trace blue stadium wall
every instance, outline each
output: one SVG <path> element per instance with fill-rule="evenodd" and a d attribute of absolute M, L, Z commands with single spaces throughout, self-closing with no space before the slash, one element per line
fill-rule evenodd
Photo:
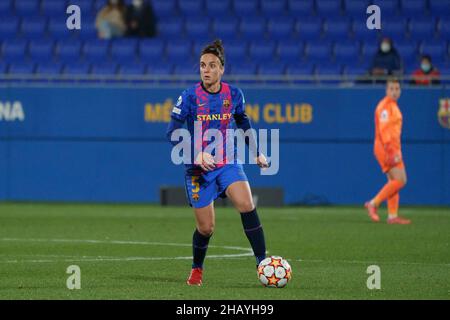
<path fill-rule="evenodd" d="M 0 200 L 15 201 L 147 202 L 158 202 L 160 185 L 183 185 L 183 168 L 172 164 L 170 158 L 170 146 L 165 139 L 165 131 L 172 104 L 184 88 L 97 87 L 0 87 Z M 304 203 L 360 204 L 373 195 L 385 180 L 373 156 L 372 145 L 374 128 L 373 119 L 374 108 L 384 94 L 383 88 L 316 88 L 299 89 L 244 89 L 249 111 L 257 128 L 280 128 L 280 170 L 275 176 L 261 176 L 255 166 L 246 165 L 246 171 L 253 186 L 276 186 L 285 189 L 285 202 L 289 204 Z M 450 98 L 450 89 L 404 89 L 399 103 L 404 115 L 403 148 L 409 183 L 400 195 L 402 203 L 424 205 L 450 205 L 450 130 L 441 126 L 437 115 L 441 98 Z"/>

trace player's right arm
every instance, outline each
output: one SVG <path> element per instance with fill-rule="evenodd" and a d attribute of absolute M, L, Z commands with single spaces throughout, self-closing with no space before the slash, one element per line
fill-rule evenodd
<path fill-rule="evenodd" d="M 187 117 L 189 113 L 189 107 L 187 97 L 187 93 L 185 90 L 179 97 L 175 105 L 172 110 L 171 115 L 171 119 L 168 125 L 166 132 L 166 136 L 170 143 L 175 146 L 179 142 L 172 139 L 172 133 L 176 130 L 182 128 Z"/>

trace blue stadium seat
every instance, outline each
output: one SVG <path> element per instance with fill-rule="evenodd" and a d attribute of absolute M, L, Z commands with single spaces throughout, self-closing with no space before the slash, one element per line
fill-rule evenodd
<path fill-rule="evenodd" d="M 41 5 L 41 13 L 48 17 L 54 16 L 58 17 L 59 16 L 64 16 L 68 15 L 66 13 L 67 5 L 65 0 L 42 0 Z M 73 4 L 72 2 L 69 4 Z"/>
<path fill-rule="evenodd" d="M 313 64 L 303 63 L 291 63 L 286 66 L 286 74 L 293 75 L 300 75 L 309 76 L 313 75 L 314 71 L 314 66 Z"/>
<path fill-rule="evenodd" d="M 139 46 L 139 53 L 141 61 L 156 60 L 161 60 L 164 56 L 165 50 L 165 44 L 162 40 L 158 39 L 148 39 L 144 40 L 141 40 Z"/>
<path fill-rule="evenodd" d="M 162 75 L 168 75 L 173 73 L 173 65 L 169 63 L 165 64 L 153 65 L 149 65 L 147 69 L 147 74 Z"/>
<path fill-rule="evenodd" d="M 269 61 L 274 57 L 276 46 L 275 42 L 271 41 L 255 41 L 250 44 L 249 49 L 250 57 L 252 61 L 257 62 Z"/>
<path fill-rule="evenodd" d="M 180 64 L 176 65 L 173 71 L 173 74 L 178 75 L 195 75 L 199 74 L 199 70 L 198 66 L 191 64 Z"/>
<path fill-rule="evenodd" d="M 70 4 L 76 5 L 79 6 L 82 13 L 82 15 L 88 14 L 97 13 L 97 11 L 93 9 L 93 1 L 91 0 L 70 0 Z M 154 2 L 154 0 L 151 1 Z"/>
<path fill-rule="evenodd" d="M 342 13 L 341 1 L 331 0 L 316 0 L 316 10 L 318 15 L 321 16 L 334 16 Z"/>
<path fill-rule="evenodd" d="M 414 40 L 410 41 L 398 41 L 394 43 L 394 47 L 398 52 L 404 64 L 408 64 L 412 62 L 414 62 L 418 59 L 418 55 L 417 44 Z"/>
<path fill-rule="evenodd" d="M 382 14 L 382 18 L 384 14 L 385 15 L 394 16 L 398 14 L 399 8 L 399 1 L 397 0 L 373 0 L 373 4 L 377 5 L 380 7 Z"/>
<path fill-rule="evenodd" d="M 62 69 L 62 64 L 57 62 L 41 62 L 37 64 L 35 72 L 36 74 L 47 75 L 57 75 L 61 73 Z"/>
<path fill-rule="evenodd" d="M 249 17 L 241 20 L 240 27 L 240 35 L 246 39 L 248 39 L 263 38 L 265 34 L 266 30 L 266 23 L 264 18 L 256 17 Z"/>
<path fill-rule="evenodd" d="M 283 75 L 285 72 L 285 65 L 284 63 L 276 62 L 268 62 L 266 63 L 261 63 L 259 66 L 258 70 L 258 74 L 263 75 Z"/>
<path fill-rule="evenodd" d="M 175 41 L 169 41 L 167 44 L 166 53 L 166 57 L 170 60 L 168 61 L 176 62 L 185 61 L 188 59 L 192 58 L 192 45 L 190 41 L 186 41 L 179 40 Z"/>
<path fill-rule="evenodd" d="M 251 17 L 255 15 L 258 11 L 259 10 L 258 5 L 258 1 L 256 0 L 233 0 L 233 10 L 235 14 L 235 15 L 245 17 Z"/>
<path fill-rule="evenodd" d="M 260 4 L 261 6 L 261 11 L 266 17 L 281 16 L 285 14 L 286 12 L 287 5 L 285 0 L 279 0 L 275 1 L 271 0 L 261 0 Z"/>
<path fill-rule="evenodd" d="M 257 71 L 257 67 L 255 63 L 249 62 L 247 63 L 236 63 L 231 65 L 230 68 L 230 72 L 228 73 L 235 75 L 255 75 Z"/>
<path fill-rule="evenodd" d="M 345 14 L 351 17 L 366 17 L 367 7 L 368 7 L 370 2 L 367 0 L 345 0 L 344 5 Z"/>
<path fill-rule="evenodd" d="M 319 75 L 340 75 L 342 72 L 342 67 L 340 64 L 334 63 L 320 63 L 315 66 L 315 73 Z"/>
<path fill-rule="evenodd" d="M 310 42 L 306 44 L 305 52 L 306 54 L 306 58 L 310 61 L 326 61 L 331 59 L 332 55 L 332 45 L 330 42 L 324 41 L 310 41 Z"/>
<path fill-rule="evenodd" d="M 48 33 L 51 37 L 55 39 L 59 39 L 63 40 L 68 38 L 72 36 L 73 34 L 74 33 L 67 29 L 65 19 L 57 18 L 59 19 L 50 19 L 48 23 Z"/>
<path fill-rule="evenodd" d="M 425 0 L 401 0 L 401 7 L 402 15 L 409 17 L 419 17 L 424 15 L 428 10 L 427 5 L 427 1 Z"/>
<path fill-rule="evenodd" d="M 328 18 L 324 23 L 324 35 L 327 39 L 334 40 L 345 40 L 349 38 L 351 29 L 351 22 L 349 19 L 345 18 Z"/>
<path fill-rule="evenodd" d="M 247 57 L 247 44 L 246 42 L 238 41 L 229 41 L 224 43 L 225 48 L 226 52 L 226 56 L 229 60 L 234 61 L 232 60 L 236 61 L 245 60 Z"/>
<path fill-rule="evenodd" d="M 159 35 L 165 38 L 178 38 L 181 36 L 179 35 L 184 35 L 184 32 L 183 27 L 184 23 L 183 19 L 179 18 L 169 18 L 165 19 L 160 19 L 157 26 Z"/>
<path fill-rule="evenodd" d="M 367 28 L 365 19 L 361 20 L 362 19 L 355 19 L 353 23 L 353 28 L 352 26 L 353 34 L 354 38 L 358 40 L 377 42 L 380 36 L 380 31 L 376 29 L 371 30 Z"/>
<path fill-rule="evenodd" d="M 383 36 L 387 36 L 393 39 L 403 39 L 407 35 L 408 27 L 407 29 L 408 24 L 406 19 L 383 19 L 382 17 L 381 24 L 381 31 L 383 35 Z"/>
<path fill-rule="evenodd" d="M 278 56 L 281 61 L 283 61 L 291 63 L 295 62 L 303 58 L 304 46 L 302 42 L 296 41 L 283 41 L 279 43 L 278 48 Z"/>
<path fill-rule="evenodd" d="M 162 18 L 173 17 L 173 15 L 177 13 L 176 4 L 176 0 L 152 0 L 152 5 L 156 16 L 161 19 Z"/>
<path fill-rule="evenodd" d="M 356 64 L 355 63 L 359 62 L 360 58 L 360 54 L 361 52 L 359 43 L 351 42 L 338 42 L 335 44 L 334 51 L 334 57 L 335 61 L 341 64 L 352 63 Z"/>
<path fill-rule="evenodd" d="M 23 61 L 27 52 L 27 46 L 28 44 L 26 40 L 20 39 L 11 39 L 13 40 L 8 40 L 3 42 L 2 47 L 2 60 L 5 61 Z"/>
<path fill-rule="evenodd" d="M 17 31 L 19 27 L 20 20 L 18 18 L 14 17 L 5 17 L 1 19 L 0 20 L 0 39 L 4 40 L 7 39 L 12 39 L 16 37 Z"/>
<path fill-rule="evenodd" d="M 206 17 L 201 18 L 203 19 L 199 19 L 191 18 L 187 19 L 185 23 L 185 27 L 186 33 L 189 38 L 193 40 L 196 39 L 208 39 L 210 36 L 209 32 L 210 28 L 210 19 Z"/>
<path fill-rule="evenodd" d="M 350 64 L 348 65 L 346 65 L 343 69 L 343 73 L 344 75 L 353 76 L 360 76 L 364 75 L 368 73 L 368 69 L 364 67 L 356 65 Z"/>
<path fill-rule="evenodd" d="M 39 3 L 41 2 L 34 0 L 18 0 L 20 1 L 15 1 L 15 13 L 19 15 L 25 17 L 35 16 L 38 11 L 39 13 Z"/>
<path fill-rule="evenodd" d="M 185 17 L 200 16 L 204 17 L 204 11 L 203 13 L 204 5 L 203 0 L 181 0 L 183 1 L 178 1 L 178 5 L 181 12 Z"/>
<path fill-rule="evenodd" d="M 432 60 L 440 60 L 448 58 L 448 50 L 446 41 L 436 40 L 423 41 L 420 47 L 420 53 L 422 54 L 426 54 L 431 56 Z"/>
<path fill-rule="evenodd" d="M 68 34 L 77 35 L 79 39 L 86 40 L 93 40 L 98 39 L 98 32 L 96 28 L 94 23 L 90 23 L 85 20 L 87 19 L 83 19 L 81 30 L 68 30 L 66 27 L 66 31 Z"/>
<path fill-rule="evenodd" d="M 135 39 L 121 39 L 113 41 L 112 45 L 110 50 L 113 60 L 118 62 L 129 61 L 131 62 L 136 60 L 137 56 L 137 45 L 138 41 Z"/>
<path fill-rule="evenodd" d="M 430 11 L 433 16 L 444 16 L 449 17 L 450 15 L 450 9 L 448 1 L 442 0 L 429 0 L 429 5 Z"/>
<path fill-rule="evenodd" d="M 109 41 L 101 40 L 90 40 L 86 41 L 83 47 L 83 56 L 86 62 L 98 62 L 103 61 L 108 59 L 108 54 L 110 43 Z"/>
<path fill-rule="evenodd" d="M 231 0 L 224 0 L 220 1 L 210 0 L 206 0 L 206 10 L 209 16 L 212 17 L 223 17 L 230 16 L 231 12 Z"/>
<path fill-rule="evenodd" d="M 22 20 L 21 29 L 21 34 L 28 39 L 39 39 L 44 37 L 46 32 L 47 24 L 47 19 L 39 17 L 27 17 Z"/>
<path fill-rule="evenodd" d="M 75 40 L 60 40 L 56 45 L 55 54 L 56 52 L 57 59 L 58 61 L 65 62 L 74 62 L 78 60 L 81 54 L 81 48 L 82 44 L 81 41 Z"/>
<path fill-rule="evenodd" d="M 34 60 L 39 60 L 46 61 L 50 60 L 53 56 L 54 43 L 53 40 L 44 40 L 40 39 L 42 40 L 35 40 L 30 42 L 29 45 L 29 56 Z"/>
<path fill-rule="evenodd" d="M 93 63 L 91 66 L 91 72 L 92 74 L 101 75 L 115 75 L 117 71 L 117 63 L 107 62 L 105 63 Z"/>
<path fill-rule="evenodd" d="M 441 39 L 450 41 L 450 17 L 446 18 L 441 18 L 439 24 L 439 31 L 440 37 Z"/>
<path fill-rule="evenodd" d="M 119 68 L 118 73 L 124 75 L 141 75 L 145 74 L 146 70 L 146 65 L 142 63 L 122 63 Z"/>
<path fill-rule="evenodd" d="M 314 0 L 288 0 L 288 10 L 291 15 L 297 17 L 304 17 L 308 16 L 313 15 L 315 14 L 314 7 Z"/>
<path fill-rule="evenodd" d="M 11 0 L 4 0 L 0 2 L 0 15 L 2 16 L 6 16 L 11 15 L 13 7 L 12 8 Z"/>
<path fill-rule="evenodd" d="M 88 63 L 72 62 L 74 63 L 66 63 L 63 69 L 63 74 L 70 75 L 85 75 L 89 74 L 90 67 Z"/>
<path fill-rule="evenodd" d="M 321 18 L 306 18 L 302 19 L 298 19 L 296 26 L 296 30 L 299 36 L 302 40 L 315 40 L 321 37 L 323 28 L 323 22 Z"/>
<path fill-rule="evenodd" d="M 371 41 L 367 42 L 363 42 L 361 48 L 361 53 L 364 61 L 371 63 L 373 59 L 376 53 L 378 52 L 380 45 L 378 42 L 374 42 Z"/>
<path fill-rule="evenodd" d="M 415 19 L 411 19 L 410 24 L 410 37 L 414 39 L 421 40 L 433 39 L 436 33 L 436 20 L 432 18 L 417 18 Z"/>
<path fill-rule="evenodd" d="M 7 73 L 8 65 L 7 63 L 3 62 L 0 61 L 0 74 L 5 74 Z"/>
<path fill-rule="evenodd" d="M 238 33 L 239 25 L 239 21 L 237 18 L 231 17 L 221 19 L 219 18 L 214 19 L 213 24 L 213 28 L 214 35 L 222 39 L 231 39 L 236 38 L 236 34 Z"/>
<path fill-rule="evenodd" d="M 285 17 L 274 17 L 269 19 L 267 23 L 267 27 L 269 36 L 269 39 L 280 40 L 284 40 L 292 38 L 294 36 L 295 24 L 295 18 L 287 16 Z"/>
<path fill-rule="evenodd" d="M 14 62 L 16 63 L 11 63 L 9 66 L 9 74 L 32 74 L 34 73 L 35 65 L 34 63 L 28 62 Z"/>

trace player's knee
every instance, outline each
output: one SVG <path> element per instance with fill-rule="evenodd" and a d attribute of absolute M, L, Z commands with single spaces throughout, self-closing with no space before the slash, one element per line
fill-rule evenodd
<path fill-rule="evenodd" d="M 242 201 L 238 203 L 236 207 L 237 207 L 238 211 L 242 213 L 245 213 L 253 211 L 255 207 L 253 201 L 249 200 L 247 201 Z"/>
<path fill-rule="evenodd" d="M 212 235 L 214 231 L 214 227 L 215 227 L 213 223 L 209 223 L 211 224 L 204 224 L 197 227 L 199 228 L 197 228 L 200 233 L 205 236 L 210 236 Z"/>

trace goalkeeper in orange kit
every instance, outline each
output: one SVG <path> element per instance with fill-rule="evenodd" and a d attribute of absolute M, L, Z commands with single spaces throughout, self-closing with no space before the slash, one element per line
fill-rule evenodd
<path fill-rule="evenodd" d="M 397 103 L 401 93 L 400 83 L 397 79 L 392 78 L 387 81 L 386 90 L 386 96 L 378 103 L 375 113 L 375 131 L 374 152 L 375 156 L 381 167 L 383 173 L 386 173 L 388 181 L 374 198 L 367 202 L 365 206 L 372 221 L 377 222 L 380 220 L 377 209 L 381 203 L 387 200 L 388 214 L 387 224 L 408 224 L 412 221 L 398 216 L 399 200 L 399 192 L 405 185 L 407 180 L 405 168 L 402 157 L 401 146 L 402 115 Z"/>

